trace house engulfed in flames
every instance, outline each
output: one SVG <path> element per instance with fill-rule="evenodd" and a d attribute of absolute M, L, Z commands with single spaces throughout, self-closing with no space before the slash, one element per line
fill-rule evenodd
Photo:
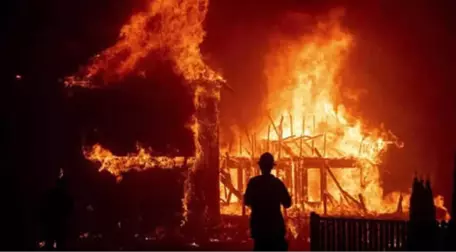
<path fill-rule="evenodd" d="M 288 39 L 278 34 L 266 59 L 265 69 L 270 95 L 267 100 L 267 114 L 263 123 L 256 129 L 239 131 L 238 140 L 229 144 L 222 165 L 222 181 L 231 185 L 223 187 L 223 199 L 227 205 L 233 201 L 238 202 L 245 187 L 247 179 L 253 175 L 257 175 L 256 160 L 262 152 L 269 151 L 278 159 L 276 173 L 287 185 L 298 208 L 316 211 L 323 213 L 360 215 L 392 213 L 408 209 L 407 202 L 399 192 L 384 196 L 380 181 L 378 165 L 381 161 L 381 156 L 391 144 L 402 147 L 394 135 L 382 129 L 366 130 L 361 120 L 350 117 L 342 105 L 336 106 L 333 97 L 337 96 L 338 87 L 337 78 L 348 52 L 352 45 L 353 37 L 340 26 L 340 10 L 335 10 L 326 18 L 316 23 L 311 32 L 298 38 Z"/>
<path fill-rule="evenodd" d="M 361 120 L 350 117 L 341 105 L 336 106 L 333 98 L 338 92 L 337 78 L 354 38 L 339 25 L 339 13 L 333 13 L 326 21 L 317 21 L 311 32 L 297 39 L 278 39 L 266 58 L 265 71 L 271 96 L 267 98 L 266 114 L 261 123 L 254 129 L 238 130 L 236 139 L 225 140 L 221 134 L 223 145 L 220 149 L 220 194 L 221 212 L 227 214 L 243 214 L 240 200 L 249 178 L 258 174 L 257 159 L 262 152 L 269 151 L 276 157 L 278 165 L 274 172 L 288 187 L 295 203 L 295 209 L 302 211 L 315 211 L 328 214 L 339 214 L 346 213 L 354 215 L 393 213 L 400 209 L 407 210 L 408 196 L 398 192 L 385 196 L 381 186 L 378 166 L 381 160 L 381 154 L 387 150 L 389 144 L 399 144 L 393 135 L 382 130 L 366 130 Z M 163 49 L 174 63 L 176 73 L 184 76 L 194 91 L 196 108 L 205 106 L 200 103 L 211 99 L 217 104 L 219 97 L 219 87 L 223 78 L 206 65 L 202 59 L 199 47 L 204 37 L 203 23 L 208 7 L 208 1 L 186 0 L 152 1 L 147 11 L 134 15 L 122 29 L 119 41 L 96 57 L 82 72 L 66 79 L 67 86 L 100 87 L 135 71 L 136 64 L 152 51 Z M 151 150 L 138 145 L 138 152 L 125 156 L 117 156 L 101 146 L 84 147 L 84 154 L 87 159 L 100 163 L 100 170 L 106 170 L 120 178 L 123 173 L 132 169 L 141 170 L 155 168 L 192 167 L 203 160 L 204 150 L 200 135 L 202 127 L 200 118 L 195 117 L 191 128 L 195 134 L 196 157 L 172 157 L 154 156 Z M 147 23 L 160 17 L 160 21 L 153 32 Z M 213 113 L 218 113 L 216 106 Z"/>

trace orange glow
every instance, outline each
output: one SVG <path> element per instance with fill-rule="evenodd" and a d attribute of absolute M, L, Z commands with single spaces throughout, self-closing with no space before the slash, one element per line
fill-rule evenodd
<path fill-rule="evenodd" d="M 443 196 L 440 196 L 440 195 L 434 198 L 434 204 L 438 210 L 439 208 L 445 212 L 446 212 L 444 218 L 443 216 L 443 220 L 448 221 L 452 218 L 451 217 L 448 210 L 445 206 L 444 204 L 444 200 Z"/>
<path fill-rule="evenodd" d="M 200 49 L 200 45 L 204 40 L 205 32 L 202 26 L 208 10 L 209 0 L 159 0 L 151 1 L 146 10 L 132 16 L 127 24 L 122 27 L 118 41 L 111 47 L 92 58 L 91 62 L 76 75 L 67 77 L 65 81 L 65 86 L 80 86 L 90 88 L 102 86 L 122 79 L 127 75 L 139 70 L 139 62 L 153 52 L 158 52 L 174 63 L 174 71 L 184 77 L 191 86 L 194 92 L 194 103 L 197 113 L 193 116 L 191 128 L 194 133 L 195 153 L 195 160 L 194 165 L 190 170 L 191 174 L 202 162 L 202 142 L 204 137 L 200 137 L 202 130 L 206 124 L 197 111 L 204 109 L 211 101 L 217 104 L 220 97 L 219 90 L 219 83 L 225 81 L 221 76 L 204 63 Z M 148 168 L 158 164 L 156 158 L 151 156 L 140 148 L 137 154 L 124 157 L 115 157 L 108 151 L 95 146 L 90 153 L 85 154 L 92 160 L 102 159 L 102 168 L 117 176 L 127 170 L 138 167 Z M 185 215 L 187 214 L 187 203 L 192 194 L 191 175 L 187 179 L 184 201 Z M 218 113 L 217 106 L 215 112 Z"/>
<path fill-rule="evenodd" d="M 308 198 L 309 202 L 317 202 L 321 201 L 321 193 L 320 186 L 321 188 L 320 179 L 320 173 L 319 169 L 308 169 L 307 177 L 308 189 L 307 194 L 308 192 Z"/>
<path fill-rule="evenodd" d="M 309 33 L 292 39 L 282 34 L 274 34 L 271 47 L 265 61 L 265 73 L 267 80 L 269 95 L 266 100 L 267 115 L 257 127 L 250 130 L 254 132 L 260 132 L 252 145 L 253 134 L 237 141 L 238 147 L 232 148 L 231 156 L 243 156 L 257 158 L 262 151 L 270 151 L 278 158 L 289 158 L 318 157 L 317 152 L 324 158 L 333 159 L 354 159 L 355 163 L 352 168 L 329 167 L 326 177 L 327 210 L 329 214 L 344 215 L 376 215 L 397 212 L 401 192 L 395 192 L 385 195 L 381 184 L 379 168 L 383 154 L 389 145 L 394 144 L 399 148 L 404 147 L 393 134 L 381 128 L 368 128 L 360 118 L 355 118 L 348 113 L 343 104 L 336 104 L 335 100 L 339 96 L 341 83 L 339 78 L 344 62 L 353 46 L 355 37 L 340 25 L 340 19 L 343 14 L 342 10 L 334 10 L 324 19 L 317 20 Z M 314 169 L 307 169 L 307 202 L 321 202 L 322 198 L 320 165 Z M 322 203 L 305 205 L 306 211 L 312 210 L 323 213 Z M 404 212 L 408 212 L 409 194 L 403 194 L 402 208 Z M 296 178 L 293 174 L 292 179 L 287 185 L 292 193 Z M 291 169 L 293 173 L 300 162 L 293 161 Z M 349 195 L 344 196 L 339 186 Z M 329 172 L 333 174 L 339 185 L 333 179 Z M 284 174 L 279 174 L 279 178 L 285 179 Z M 237 180 L 236 173 L 231 180 Z M 366 212 L 361 209 L 362 203 Z M 244 135 L 238 132 L 239 137 Z"/>
<path fill-rule="evenodd" d="M 392 134 L 382 129 L 368 128 L 361 119 L 351 116 L 342 104 L 336 104 L 335 100 L 339 93 L 339 74 L 355 38 L 339 24 L 340 12 L 334 12 L 325 20 L 319 20 L 309 34 L 291 40 L 277 33 L 274 45 L 270 49 L 265 62 L 265 74 L 270 95 L 265 110 L 271 119 L 263 119 L 252 131 L 257 133 L 231 151 L 221 149 L 222 153 L 229 152 L 232 157 L 249 157 L 253 162 L 262 150 L 270 150 L 278 159 L 279 153 L 276 148 L 272 150 L 273 145 L 282 144 L 285 138 L 290 151 L 280 151 L 280 158 L 287 157 L 317 157 L 316 150 L 325 158 L 353 158 L 356 162 L 353 168 L 330 169 L 342 188 L 356 200 L 361 193 L 367 211 L 371 214 L 391 213 L 396 211 L 400 192 L 384 195 L 378 166 L 382 155 L 391 143 L 403 147 Z M 209 0 L 151 0 L 145 11 L 133 15 L 122 28 L 117 42 L 91 59 L 90 63 L 77 74 L 66 78 L 64 83 L 68 86 L 80 86 L 90 88 L 105 86 L 122 79 L 127 75 L 142 72 L 139 63 L 153 52 L 173 62 L 174 71 L 185 79 L 193 91 L 196 112 L 189 127 L 194 132 L 195 156 L 187 161 L 193 163 L 188 173 L 192 173 L 205 161 L 203 155 L 204 132 L 215 123 L 205 119 L 201 112 L 210 104 L 215 103 L 214 114 L 218 114 L 217 104 L 220 99 L 220 83 L 225 81 L 222 76 L 205 64 L 200 48 L 205 36 L 203 25 L 208 10 Z M 152 168 L 170 168 L 182 164 L 184 157 L 156 157 L 151 150 L 138 146 L 137 152 L 124 156 L 116 156 L 98 144 L 83 151 L 87 159 L 100 163 L 100 170 L 106 170 L 120 178 L 122 173 L 132 169 L 141 170 Z M 362 214 L 359 209 L 348 203 L 332 179 L 327 177 L 327 192 L 337 204 L 328 205 L 329 212 L 335 213 Z M 320 174 L 317 168 L 308 173 L 308 201 L 318 201 L 322 199 Z M 234 204 L 222 207 L 222 214 L 241 214 L 240 199 L 235 199 Z M 187 180 L 184 200 L 184 214 L 187 214 L 187 202 L 191 196 L 192 184 Z M 314 210 L 322 212 L 321 205 L 304 206 L 305 211 Z M 409 195 L 404 195 L 403 208 L 407 212 Z M 295 185 L 297 176 L 292 175 L 291 185 Z M 231 175 L 233 181 L 237 181 L 237 172 Z M 244 174 L 245 181 L 254 174 Z M 298 137 L 303 139 L 302 148 L 299 143 Z M 293 175 L 298 164 L 293 163 Z M 219 132 L 213 130 L 214 140 Z M 285 174 L 278 172 L 278 177 L 283 178 Z"/>
<path fill-rule="evenodd" d="M 132 16 L 127 24 L 122 27 L 119 35 L 119 39 L 115 44 L 94 57 L 88 66 L 84 67 L 78 75 L 66 77 L 65 85 L 70 86 L 94 87 L 121 79 L 127 75 L 138 70 L 138 63 L 154 51 L 160 51 L 167 58 L 174 62 L 176 72 L 183 75 L 187 81 L 204 80 L 214 81 L 223 80 L 221 76 L 207 66 L 203 61 L 199 46 L 203 41 L 205 32 L 202 26 L 208 9 L 209 0 L 187 0 L 183 1 L 173 0 L 160 0 L 158 1 L 151 1 L 146 10 Z"/>

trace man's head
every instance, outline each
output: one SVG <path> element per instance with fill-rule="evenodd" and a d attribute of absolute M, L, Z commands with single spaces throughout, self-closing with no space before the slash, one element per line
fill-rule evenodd
<path fill-rule="evenodd" d="M 262 154 L 259 160 L 258 164 L 262 172 L 262 174 L 269 174 L 275 165 L 274 158 L 272 154 L 268 152 L 266 152 Z"/>

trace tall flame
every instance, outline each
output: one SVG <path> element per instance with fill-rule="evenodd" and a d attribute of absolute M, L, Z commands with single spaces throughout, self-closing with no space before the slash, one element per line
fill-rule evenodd
<path fill-rule="evenodd" d="M 217 103 L 219 99 L 219 83 L 224 81 L 221 76 L 204 63 L 200 49 L 200 44 L 204 41 L 205 32 L 202 26 L 208 10 L 209 0 L 157 0 L 150 2 L 146 11 L 133 15 L 127 24 L 122 27 L 119 40 L 112 46 L 93 58 L 90 64 L 77 75 L 66 78 L 65 85 L 72 86 L 94 87 L 120 80 L 127 75 L 138 69 L 138 63 L 152 52 L 160 52 L 174 63 L 174 69 L 176 73 L 182 75 L 192 87 L 194 92 L 194 102 L 197 113 L 193 116 L 191 129 L 194 133 L 195 153 L 196 159 L 192 171 L 200 164 L 203 151 L 201 143 L 203 139 L 201 135 L 205 126 L 201 124 L 204 120 L 200 119 L 198 111 L 203 110 L 211 102 Z M 102 169 L 106 169 L 115 175 L 132 168 L 156 163 L 152 157 L 141 148 L 136 156 L 117 157 L 108 151 L 103 149 L 99 146 L 95 146 L 90 153 L 85 153 L 90 159 L 102 162 Z M 192 192 L 191 181 L 186 181 L 187 188 L 184 200 L 185 209 Z M 214 113 L 218 113 L 217 107 Z"/>
<path fill-rule="evenodd" d="M 362 121 L 358 119 L 353 120 L 345 111 L 344 106 L 335 104 L 334 98 L 338 93 L 338 79 L 342 65 L 353 42 L 352 35 L 343 30 L 336 15 L 324 23 L 319 23 L 310 35 L 303 36 L 296 40 L 285 40 L 281 38 L 279 43 L 274 46 L 266 59 L 266 74 L 271 95 L 268 98 L 268 108 L 276 123 L 283 117 L 287 119 L 283 121 L 283 138 L 293 136 L 313 136 L 326 134 L 326 144 L 332 151 L 327 152 L 327 157 L 353 157 L 367 159 L 375 163 L 379 161 L 379 154 L 385 149 L 387 144 L 379 131 L 375 130 L 368 132 L 364 131 Z M 277 138 L 277 134 L 273 134 L 272 139 Z M 364 148 L 360 151 L 361 143 Z M 292 122 L 287 118 L 292 117 Z M 267 131 L 263 130 L 264 136 Z"/>
<path fill-rule="evenodd" d="M 273 119 L 278 125 L 282 118 L 288 118 L 282 122 L 282 139 L 293 136 L 322 136 L 314 140 L 314 145 L 326 158 L 354 157 L 358 160 L 364 171 L 363 179 L 360 174 L 353 173 L 353 169 L 340 169 L 338 176 L 339 182 L 346 191 L 356 195 L 360 193 L 364 196 L 367 209 L 376 212 L 390 212 L 396 210 L 397 201 L 385 205 L 377 164 L 380 162 L 380 155 L 387 147 L 386 136 L 379 130 L 366 131 L 361 120 L 350 117 L 345 111 L 344 105 L 335 105 L 334 98 L 338 93 L 338 79 L 341 68 L 354 40 L 353 36 L 342 28 L 339 21 L 341 12 L 333 12 L 327 20 L 317 23 L 311 34 L 295 39 L 284 40 L 282 37 L 266 58 L 266 74 L 271 95 L 268 99 L 268 106 Z M 330 193 L 338 200 L 341 196 L 336 187 L 332 188 L 328 184 Z M 365 182 L 364 187 L 355 182 L 361 179 Z M 266 127 L 261 131 L 266 139 Z M 278 138 L 277 134 L 273 134 L 271 139 Z"/>
<path fill-rule="evenodd" d="M 278 43 L 269 54 L 266 61 L 266 74 L 271 95 L 268 99 L 268 106 L 272 120 L 277 125 L 282 121 L 280 138 L 298 136 L 314 139 L 315 146 L 307 149 L 305 155 L 313 155 L 313 148 L 320 149 L 325 157 L 354 157 L 364 170 L 363 174 L 354 173 L 353 170 L 339 170 L 336 174 L 342 187 L 350 194 L 362 194 L 365 200 L 366 208 L 375 213 L 391 212 L 395 210 L 399 192 L 383 197 L 378 168 L 382 152 L 386 150 L 391 135 L 379 130 L 366 130 L 361 120 L 354 119 L 346 113 L 344 107 L 334 102 L 334 97 L 337 93 L 338 75 L 344 60 L 353 42 L 353 36 L 342 29 L 339 23 L 339 17 L 337 13 L 324 22 L 319 22 L 310 35 L 304 36 L 297 40 L 280 38 Z M 139 70 L 139 63 L 153 52 L 157 52 L 173 62 L 175 72 L 183 76 L 193 89 L 195 106 L 197 113 L 193 116 L 191 128 L 194 133 L 195 153 L 195 164 L 190 173 L 203 162 L 203 144 L 210 129 L 214 129 L 212 140 L 216 139 L 217 127 L 212 124 L 219 119 L 216 115 L 211 121 L 202 118 L 208 105 L 215 105 L 213 113 L 218 114 L 218 109 L 216 105 L 220 98 L 219 83 L 224 81 L 222 76 L 205 64 L 199 47 L 205 36 L 203 25 L 208 9 L 209 0 L 152 0 L 144 12 L 134 14 L 122 28 L 117 42 L 93 58 L 77 75 L 67 77 L 64 83 L 68 86 L 99 87 L 122 79 L 127 75 Z M 87 159 L 101 163 L 101 170 L 105 169 L 117 176 L 128 170 L 170 166 L 176 163 L 176 158 L 155 157 L 142 147 L 138 147 L 138 153 L 118 157 L 97 144 L 91 149 L 86 149 L 84 153 Z M 278 134 L 270 134 L 266 122 L 257 129 L 261 138 L 274 140 L 279 138 Z M 341 195 L 333 185 L 328 185 L 328 190 L 337 200 Z M 184 207 L 186 207 L 190 196 L 191 186 L 189 182 L 184 199 Z M 365 182 L 362 186 L 352 182 L 356 180 Z"/>
<path fill-rule="evenodd" d="M 94 81 L 97 77 L 102 77 L 102 83 L 106 84 L 121 79 L 137 69 L 138 63 L 154 51 L 159 51 L 174 62 L 176 72 L 183 75 L 187 81 L 203 80 L 212 81 L 224 79 L 204 63 L 200 50 L 200 44 L 204 41 L 205 34 L 203 23 L 208 10 L 209 0 L 156 0 L 150 2 L 146 11 L 138 13 L 132 16 L 127 24 L 121 28 L 119 39 L 115 44 L 94 57 L 89 65 L 83 68 L 78 75 L 68 77 L 65 83 L 69 86 L 79 85 L 86 87 L 93 87 L 101 84 Z"/>
<path fill-rule="evenodd" d="M 339 9 L 331 12 L 328 18 L 318 20 L 308 33 L 297 38 L 288 36 L 282 33 L 274 34 L 271 47 L 265 62 L 265 73 L 270 94 L 267 98 L 267 110 L 270 118 L 253 131 L 260 132 L 260 138 L 275 141 L 283 139 L 304 138 L 303 148 L 296 144 L 290 147 L 293 153 L 309 157 L 317 157 L 316 152 L 320 153 L 324 158 L 354 158 L 357 162 L 358 169 L 331 169 L 339 184 L 345 191 L 357 199 L 359 194 L 363 196 L 366 209 L 373 213 L 386 213 L 396 211 L 399 193 L 384 198 L 383 191 L 380 182 L 378 166 L 381 160 L 381 154 L 387 149 L 387 145 L 395 142 L 387 139 L 395 140 L 394 136 L 381 130 L 367 130 L 360 119 L 353 118 L 346 111 L 343 105 L 334 102 L 338 92 L 339 78 L 342 67 L 354 40 L 353 36 L 342 28 L 339 21 L 344 12 Z M 320 197 L 320 173 L 316 174 L 313 170 L 309 170 L 309 182 L 308 196 L 311 201 L 313 196 Z M 343 205 L 343 196 L 338 186 L 329 179 L 327 189 L 333 200 Z M 317 186 L 309 186 L 317 181 Z M 271 125 L 274 130 L 270 133 Z"/>

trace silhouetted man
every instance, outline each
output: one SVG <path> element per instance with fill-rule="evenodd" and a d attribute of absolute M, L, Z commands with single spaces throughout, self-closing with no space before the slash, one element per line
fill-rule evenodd
<path fill-rule="evenodd" d="M 286 187 L 281 180 L 272 175 L 271 171 L 275 165 L 273 156 L 269 153 L 263 153 L 258 163 L 261 170 L 261 175 L 251 178 L 248 184 L 244 197 L 244 205 L 251 207 L 251 216 L 250 221 L 251 231 L 251 235 L 254 240 L 254 251 L 284 251 L 288 249 L 288 245 L 285 239 L 286 230 L 284 220 L 281 211 L 281 205 L 288 209 L 291 205 L 291 198 Z"/>
<path fill-rule="evenodd" d="M 65 250 L 65 242 L 67 231 L 68 219 L 73 207 L 73 200 L 68 191 L 66 179 L 62 178 L 59 178 L 55 187 L 49 191 L 45 196 L 43 214 L 45 246 L 48 251 L 54 249 L 54 241 L 56 245 L 55 249 L 60 250 Z"/>

